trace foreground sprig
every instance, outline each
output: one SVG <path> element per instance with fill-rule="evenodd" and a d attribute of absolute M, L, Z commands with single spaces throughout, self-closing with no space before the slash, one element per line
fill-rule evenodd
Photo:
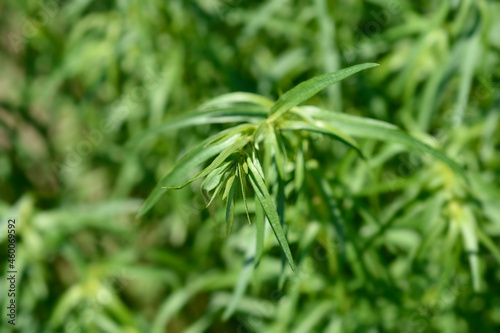
<path fill-rule="evenodd" d="M 197 180 L 205 178 L 201 187 L 209 199 L 207 207 L 212 203 L 215 197 L 220 196 L 226 201 L 226 234 L 230 234 L 234 221 L 236 199 L 242 196 L 247 216 L 251 222 L 247 201 L 250 192 L 246 183 L 250 183 L 256 198 L 266 216 L 280 246 L 291 268 L 295 272 L 295 265 L 283 226 L 284 220 L 282 209 L 277 209 L 276 201 L 281 208 L 284 197 L 283 183 L 296 176 L 287 174 L 289 158 L 295 151 L 288 148 L 291 142 L 301 142 L 310 140 L 311 133 L 320 133 L 345 144 L 364 158 L 359 146 L 351 136 L 397 142 L 428 153 L 442 161 L 458 173 L 462 172 L 460 166 L 440 152 L 426 144 L 414 138 L 390 124 L 375 120 L 324 111 L 315 107 L 299 105 L 313 96 L 323 89 L 360 71 L 378 66 L 377 64 L 365 63 L 319 76 L 301 83 L 282 95 L 275 103 L 262 96 L 249 93 L 232 93 L 220 96 L 204 104 L 196 111 L 175 119 L 146 134 L 134 141 L 134 144 L 165 131 L 176 130 L 205 123 L 240 123 L 205 140 L 190 151 L 161 179 L 140 210 L 137 216 L 142 216 L 153 207 L 167 189 L 180 189 Z M 181 181 L 188 171 L 208 162 L 212 161 L 201 172 L 181 183 Z M 270 189 L 269 178 L 281 185 L 274 201 Z M 289 159 L 298 162 L 293 165 L 295 170 L 304 166 L 300 159 Z M 261 165 L 261 159 L 272 162 Z"/>

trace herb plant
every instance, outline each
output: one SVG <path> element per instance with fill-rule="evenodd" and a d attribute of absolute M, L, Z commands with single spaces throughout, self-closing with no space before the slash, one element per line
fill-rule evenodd
<path fill-rule="evenodd" d="M 262 96 L 249 93 L 230 93 L 211 100 L 202 105 L 197 111 L 173 120 L 148 135 L 205 123 L 240 123 L 206 139 L 186 154 L 160 181 L 139 212 L 139 216 L 144 215 L 159 199 L 166 189 L 173 190 L 181 189 L 199 179 L 204 179 L 201 189 L 208 202 L 208 208 L 219 195 L 226 201 L 226 235 L 230 234 L 233 227 L 237 198 L 242 197 L 249 224 L 251 220 L 247 199 L 250 195 L 249 183 L 259 204 L 262 209 L 291 268 L 295 272 L 295 265 L 284 229 L 285 202 L 292 192 L 297 196 L 305 185 L 305 173 L 309 172 L 308 164 L 314 157 L 314 152 L 309 151 L 311 137 L 319 133 L 341 142 L 354 150 L 364 160 L 363 154 L 352 136 L 398 142 L 433 155 L 459 174 L 463 173 L 458 165 L 439 151 L 385 122 L 326 111 L 316 107 L 299 105 L 327 87 L 360 71 L 378 66 L 372 63 L 365 63 L 316 77 L 301 83 L 285 93 L 275 103 Z M 256 214 L 261 216 L 256 219 L 256 263 L 262 254 L 264 235 L 263 214 Z M 194 177 L 180 185 L 180 180 L 192 169 L 211 160 L 210 164 Z"/>
<path fill-rule="evenodd" d="M 16 327 L 11 326 L 3 311 L 0 332 L 89 333 L 316 332 L 326 333 L 355 332 L 500 332 L 500 20 L 499 1 L 371 1 L 211 0 L 29 1 L 7 0 L 0 2 L 0 69 L 0 226 L 1 260 L 5 274 L 8 260 L 7 220 L 16 219 Z M 0 303 L 5 311 L 12 297 L 1 292 Z M 0 281 L 0 291 L 11 288 L 6 275 Z"/>

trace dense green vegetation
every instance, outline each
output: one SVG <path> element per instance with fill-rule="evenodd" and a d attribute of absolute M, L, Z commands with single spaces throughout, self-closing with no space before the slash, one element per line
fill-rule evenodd
<path fill-rule="evenodd" d="M 8 321 L 8 219 L 16 219 L 16 330 L 20 332 L 494 332 L 500 331 L 500 26 L 500 3 L 493 1 L 418 1 L 392 0 L 308 1 L 274 0 L 263 1 L 219 0 L 22 1 L 6 0 L 0 4 L 0 192 L 2 274 L 0 300 L 2 310 L 1 332 L 15 331 Z"/>

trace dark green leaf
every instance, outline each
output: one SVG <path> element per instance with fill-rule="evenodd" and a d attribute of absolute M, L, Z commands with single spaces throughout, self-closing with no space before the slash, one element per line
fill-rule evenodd
<path fill-rule="evenodd" d="M 292 270 L 295 271 L 295 264 L 283 229 L 275 206 L 265 184 L 262 176 L 257 167 L 254 163 L 258 163 L 259 162 L 248 157 L 247 162 L 250 172 L 250 180 L 259 201 L 268 219 L 278 241 L 285 255 Z"/>

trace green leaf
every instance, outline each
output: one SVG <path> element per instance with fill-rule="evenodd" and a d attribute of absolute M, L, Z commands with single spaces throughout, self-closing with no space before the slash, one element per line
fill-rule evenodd
<path fill-rule="evenodd" d="M 224 199 L 223 200 L 227 198 L 229 194 L 235 179 L 236 175 L 234 174 L 232 174 L 228 179 L 226 183 L 225 191 L 224 191 L 222 199 Z"/>
<path fill-rule="evenodd" d="M 377 120 L 364 118 L 355 116 L 330 112 L 311 106 L 294 109 L 294 112 L 301 116 L 311 116 L 316 119 L 327 121 L 333 126 L 338 128 L 342 128 L 343 132 L 356 137 L 368 139 L 375 139 L 387 142 L 398 143 L 412 149 L 418 150 L 422 152 L 427 153 L 445 163 L 466 181 L 467 181 L 465 174 L 461 166 L 441 152 L 430 146 L 422 141 L 415 138 L 391 124 Z"/>
<path fill-rule="evenodd" d="M 280 127 L 284 130 L 303 130 L 308 131 L 315 132 L 327 135 L 333 138 L 342 142 L 352 148 L 356 150 L 359 155 L 364 158 L 364 157 L 356 142 L 350 137 L 336 128 L 332 126 L 326 122 L 322 121 L 314 121 L 310 123 L 299 121 L 288 120 L 280 122 Z"/>
<path fill-rule="evenodd" d="M 226 131 L 220 133 L 205 140 L 196 146 L 177 162 L 171 171 L 165 174 L 157 184 L 140 209 L 138 213 L 138 217 L 142 216 L 151 209 L 154 205 L 161 197 L 166 192 L 164 188 L 171 186 L 180 179 L 185 178 L 187 173 L 199 165 L 205 162 L 225 149 L 233 144 L 238 137 L 236 136 L 228 140 L 215 145 L 205 146 L 210 142 L 225 135 Z"/>
<path fill-rule="evenodd" d="M 262 106 L 248 105 L 238 105 L 236 106 L 231 106 L 192 112 L 175 117 L 164 124 L 152 129 L 146 131 L 139 136 L 130 140 L 126 146 L 133 147 L 146 140 L 164 133 L 182 129 L 193 126 L 209 124 L 231 123 L 248 122 L 252 122 L 256 123 L 268 116 L 268 109 Z"/>
<path fill-rule="evenodd" d="M 320 195 L 322 200 L 327 208 L 327 213 L 336 231 L 339 238 L 342 254 L 345 248 L 345 239 L 343 226 L 341 222 L 341 217 L 338 210 L 336 201 L 332 191 L 332 187 L 324 176 L 318 172 L 317 168 L 311 168 L 307 171 L 312 175 L 312 178 L 316 184 Z"/>
<path fill-rule="evenodd" d="M 195 181 L 204 177 L 209 174 L 217 168 L 233 153 L 247 145 L 251 138 L 252 137 L 246 136 L 244 137 L 240 137 L 233 143 L 222 151 L 214 160 L 210 165 L 195 177 L 180 186 L 172 187 L 164 187 L 170 189 L 181 189 Z"/>
<path fill-rule="evenodd" d="M 229 319 L 234 312 L 236 308 L 244 294 L 254 270 L 254 263 L 256 259 L 255 255 L 256 249 L 256 245 L 253 241 L 249 241 L 245 257 L 243 266 L 240 273 L 237 283 L 234 290 L 233 296 L 225 311 L 223 315 L 223 320 Z"/>
<path fill-rule="evenodd" d="M 207 209 L 210 205 L 211 205 L 213 201 L 217 196 L 220 192 L 222 188 L 223 188 L 228 176 L 228 173 L 226 173 L 223 180 L 222 180 L 216 188 L 213 195 L 212 196 L 206 206 Z"/>
<path fill-rule="evenodd" d="M 254 149 L 252 152 L 252 157 L 253 165 L 254 165 L 256 169 L 259 173 L 262 179 L 264 179 L 264 173 L 262 167 L 258 158 L 257 157 L 256 152 Z M 248 162 L 248 159 L 247 160 Z"/>
<path fill-rule="evenodd" d="M 175 291 L 170 294 L 159 308 L 155 319 L 153 320 L 150 332 L 157 333 L 165 332 L 165 328 L 173 317 L 189 302 L 189 300 L 201 291 L 209 287 L 217 284 L 217 282 L 221 281 L 221 274 L 217 274 L 212 272 L 205 272 L 205 274 L 187 282 L 184 288 Z"/>
<path fill-rule="evenodd" d="M 475 231 L 477 235 L 478 238 L 485 247 L 491 252 L 493 256 L 498 262 L 500 265 L 500 250 L 495 243 L 490 237 L 489 235 L 484 232 L 476 225 L 475 226 Z"/>
<path fill-rule="evenodd" d="M 233 127 L 229 128 L 224 131 L 225 135 L 217 137 L 207 143 L 207 146 L 210 145 L 218 144 L 219 143 L 227 140 L 235 135 L 239 134 L 243 134 L 247 132 L 250 132 L 255 130 L 255 125 L 247 124 L 240 124 L 242 125 L 237 125 Z"/>
<path fill-rule="evenodd" d="M 285 158 L 283 150 L 282 145 L 279 144 L 278 135 L 278 134 L 275 129 L 272 125 L 268 123 L 269 130 L 269 134 L 268 138 L 270 141 L 274 151 L 274 157 L 276 165 L 279 175 L 282 179 L 286 179 L 285 176 Z"/>
<path fill-rule="evenodd" d="M 248 172 L 248 167 L 245 161 L 243 163 L 238 165 L 238 169 L 240 182 L 242 194 L 242 196 L 244 203 L 246 213 L 249 224 L 251 224 L 251 218 L 250 220 L 248 205 L 246 197 L 246 176 Z M 244 165 L 247 166 L 247 170 L 245 173 L 244 166 Z"/>
<path fill-rule="evenodd" d="M 477 292 L 479 292 L 481 287 L 480 280 L 481 274 L 480 274 L 478 250 L 478 238 L 476 234 L 476 222 L 474 216 L 469 207 L 467 207 L 463 210 L 460 210 L 460 215 L 456 217 L 460 220 L 456 222 L 458 222 L 461 228 L 461 231 L 464 244 L 464 248 L 467 252 L 468 257 L 470 266 L 474 289 Z"/>
<path fill-rule="evenodd" d="M 230 188 L 229 195 L 227 199 L 226 212 L 226 237 L 229 237 L 230 233 L 231 233 L 234 221 L 235 209 L 235 197 L 237 185 L 238 183 L 233 181 Z"/>
<path fill-rule="evenodd" d="M 81 303 L 82 300 L 85 296 L 85 291 L 83 287 L 79 284 L 75 284 L 69 288 L 59 297 L 57 302 L 54 307 L 51 317 L 48 324 L 51 326 L 57 326 L 64 322 L 70 312 Z"/>
<path fill-rule="evenodd" d="M 298 193 L 302 188 L 304 183 L 305 177 L 305 168 L 304 147 L 304 143 L 300 141 L 300 147 L 299 145 L 295 163 L 294 182 L 295 191 Z"/>
<path fill-rule="evenodd" d="M 255 204 L 255 221 L 257 231 L 256 242 L 256 247 L 255 260 L 256 266 L 259 262 L 263 252 L 265 236 L 265 218 L 263 208 Z"/>
<path fill-rule="evenodd" d="M 202 194 L 207 202 L 206 206 L 209 210 L 209 213 L 215 221 L 215 213 L 213 209 L 210 205 L 217 196 L 224 183 L 227 178 L 227 170 L 230 166 L 232 162 L 227 162 L 221 166 L 210 173 L 207 177 L 202 184 L 201 189 Z M 211 198 L 208 193 L 215 188 L 215 190 Z"/>
<path fill-rule="evenodd" d="M 263 96 L 256 94 L 244 92 L 235 92 L 222 95 L 214 98 L 204 103 L 200 107 L 200 109 L 210 108 L 227 104 L 240 103 L 246 103 L 253 104 L 261 106 L 268 108 L 272 107 L 273 101 Z"/>
<path fill-rule="evenodd" d="M 280 117 L 283 114 L 292 108 L 307 100 L 325 88 L 350 76 L 362 70 L 378 66 L 378 64 L 370 63 L 361 64 L 353 66 L 327 74 L 320 75 L 299 84 L 281 96 L 271 109 L 270 114 L 269 121 L 274 121 Z"/>
<path fill-rule="evenodd" d="M 250 171 L 250 180 L 259 201 L 268 219 L 278 241 L 285 255 L 292 270 L 295 272 L 295 264 L 284 232 L 275 206 L 265 184 L 262 176 L 257 167 L 254 163 L 258 163 L 257 159 L 248 157 L 247 161 Z"/>
<path fill-rule="evenodd" d="M 335 308 L 334 303 L 330 300 L 326 300 L 324 301 L 319 301 L 309 308 L 307 310 L 296 322 L 296 326 L 292 332 L 292 333 L 311 332 L 315 332 L 315 326 L 324 318 L 328 318 L 331 313 Z"/>
<path fill-rule="evenodd" d="M 201 188 L 206 191 L 210 191 L 217 187 L 220 183 L 223 176 L 224 176 L 225 172 L 231 163 L 232 162 L 228 162 L 224 163 L 219 167 L 212 171 L 206 178 L 202 184 Z"/>

